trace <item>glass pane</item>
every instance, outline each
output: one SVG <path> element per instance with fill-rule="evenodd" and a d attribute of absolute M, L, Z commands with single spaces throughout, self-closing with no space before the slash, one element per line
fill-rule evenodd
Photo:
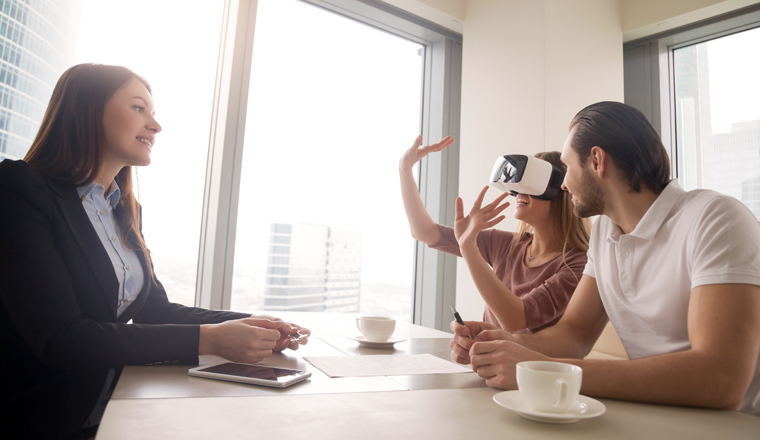
<path fill-rule="evenodd" d="M 675 50 L 676 124 L 679 183 L 687 190 L 698 188 L 712 189 L 739 199 L 760 219 L 760 80 L 760 57 L 756 56 L 760 51 L 760 27 L 721 38 Z"/>
<path fill-rule="evenodd" d="M 0 159 L 20 159 L 25 156 L 36 134 L 58 77 L 73 62 L 76 45 L 76 30 L 77 0 L 53 2 L 39 0 L 5 0 L 0 2 Z"/>
<path fill-rule="evenodd" d="M 411 321 L 414 246 L 400 199 L 398 161 L 420 130 L 423 46 L 295 0 L 259 0 L 255 35 L 238 215 L 231 308 L 237 310 L 353 312 L 391 316 L 404 321 Z"/>
<path fill-rule="evenodd" d="M 157 120 L 163 127 L 151 152 L 152 164 L 138 171 L 139 188 L 136 193 L 143 208 L 143 232 L 154 262 L 156 276 L 164 285 L 170 300 L 189 305 L 194 303 L 200 230 L 211 113 L 224 0 L 207 0 L 203 2 L 179 3 L 173 0 L 84 0 L 81 5 L 79 34 L 77 55 L 74 63 L 89 62 L 122 65 L 147 79 L 152 86 Z"/>

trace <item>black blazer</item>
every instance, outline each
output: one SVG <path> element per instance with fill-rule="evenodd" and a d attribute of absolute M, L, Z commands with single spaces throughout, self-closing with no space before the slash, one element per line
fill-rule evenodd
<path fill-rule="evenodd" d="M 110 367 L 120 372 L 122 366 L 171 361 L 186 364 L 198 364 L 199 325 L 246 317 L 246 314 L 212 311 L 170 303 L 160 281 L 152 284 L 144 253 L 137 252 L 146 275 L 143 290 L 128 309 L 117 319 L 118 282 L 110 259 L 82 206 L 75 187 L 49 178 L 30 168 L 24 161 L 0 161 L 0 420 L 0 438 L 23 438 L 68 439 L 82 426 L 95 406 Z"/>

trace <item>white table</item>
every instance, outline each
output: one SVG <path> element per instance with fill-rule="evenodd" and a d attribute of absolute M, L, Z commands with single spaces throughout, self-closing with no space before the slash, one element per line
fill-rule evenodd
<path fill-rule="evenodd" d="M 369 377 L 331 379 L 302 360 L 301 355 L 353 355 L 430 353 L 448 360 L 450 334 L 413 325 L 398 323 L 396 334 L 411 338 L 391 349 L 372 349 L 361 347 L 344 336 L 356 334 L 354 315 L 331 315 L 286 313 L 283 318 L 312 328 L 314 339 L 297 351 L 274 355 L 267 364 L 309 369 L 313 375 L 311 380 L 282 390 L 186 376 L 189 366 L 146 366 L 125 368 L 107 408 L 98 433 L 97 439 L 250 439 L 383 439 L 506 438 L 523 439 L 560 437 L 569 439 L 646 438 L 760 438 L 760 418 L 736 412 L 649 405 L 603 399 L 608 411 L 602 416 L 568 425 L 551 425 L 526 420 L 494 403 L 491 396 L 501 391 L 488 388 L 474 373 L 420 376 Z M 202 357 L 201 363 L 214 362 L 214 357 Z"/>

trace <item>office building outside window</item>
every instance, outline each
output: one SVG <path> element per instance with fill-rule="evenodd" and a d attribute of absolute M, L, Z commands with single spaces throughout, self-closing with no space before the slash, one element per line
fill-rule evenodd
<path fill-rule="evenodd" d="M 74 44 L 76 40 L 74 16 L 79 4 L 78 0 L 0 0 L 0 160 L 24 158 L 36 134 L 58 77 L 72 62 L 74 55 Z"/>
<path fill-rule="evenodd" d="M 741 200 L 760 221 L 760 81 L 760 58 L 751 54 L 760 53 L 760 27 L 739 33 L 674 50 L 674 55 L 677 168 L 680 184 L 687 190 L 698 188 L 712 189 Z"/>
<path fill-rule="evenodd" d="M 276 224 L 271 224 L 267 273 L 263 307 L 265 311 L 359 312 L 361 272 L 361 232 L 337 229 L 322 225 L 298 224 Z"/>

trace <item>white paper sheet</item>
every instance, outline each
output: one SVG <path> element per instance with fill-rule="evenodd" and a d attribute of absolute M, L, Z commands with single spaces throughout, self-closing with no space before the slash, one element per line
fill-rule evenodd
<path fill-rule="evenodd" d="M 430 354 L 417 354 L 413 355 L 376 355 L 354 356 L 312 356 L 303 358 L 331 378 L 340 377 L 355 377 L 378 376 L 437 374 L 461 373 L 472 372 L 472 369 L 441 359 Z"/>

